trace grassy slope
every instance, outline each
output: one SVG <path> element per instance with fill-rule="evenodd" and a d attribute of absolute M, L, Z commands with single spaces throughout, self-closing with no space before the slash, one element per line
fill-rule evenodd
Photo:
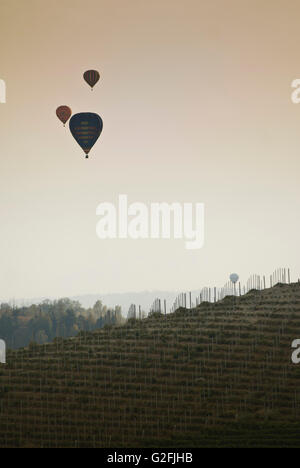
<path fill-rule="evenodd" d="M 300 367 L 291 363 L 291 342 L 300 336 L 300 283 L 290 285 L 280 285 L 265 291 L 253 291 L 240 298 L 228 297 L 216 304 L 205 303 L 193 310 L 181 310 L 162 318 L 150 318 L 120 327 L 105 329 L 52 343 L 8 352 L 7 365 L 0 365 L 0 447 L 214 447 L 263 446 L 300 447 Z"/>

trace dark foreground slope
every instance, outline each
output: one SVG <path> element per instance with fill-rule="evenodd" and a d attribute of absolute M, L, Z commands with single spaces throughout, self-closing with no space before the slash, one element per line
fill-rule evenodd
<path fill-rule="evenodd" d="M 193 310 L 180 310 L 166 317 L 154 317 L 115 328 L 108 328 L 48 344 L 8 352 L 7 365 L 0 365 L 0 447 L 9 447 L 253 447 L 257 446 L 300 447 L 300 367 L 291 363 L 291 342 L 300 336 L 300 284 L 282 285 L 261 292 L 253 291 L 240 298 L 228 297 L 216 304 L 205 303 Z"/>

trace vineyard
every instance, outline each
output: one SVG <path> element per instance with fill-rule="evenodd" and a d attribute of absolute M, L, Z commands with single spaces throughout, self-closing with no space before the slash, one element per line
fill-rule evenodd
<path fill-rule="evenodd" d="M 0 364 L 0 447 L 241 447 L 300 447 L 300 367 L 291 362 L 291 342 L 300 336 L 300 283 L 276 285 L 270 289 L 252 290 L 241 296 L 228 296 L 214 303 L 204 302 L 191 309 L 181 308 L 170 314 L 153 313 L 143 320 L 130 319 L 125 325 L 110 326 L 91 332 L 80 332 L 76 337 L 55 339 L 51 344 L 32 344 L 28 348 L 7 351 L 7 365 Z"/>

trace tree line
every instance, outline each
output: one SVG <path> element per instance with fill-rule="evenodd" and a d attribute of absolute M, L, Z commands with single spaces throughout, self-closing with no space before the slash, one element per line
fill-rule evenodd
<path fill-rule="evenodd" d="M 57 337 L 61 337 L 65 338 L 74 336 L 81 331 L 91 331 L 108 325 L 119 324 L 124 321 L 121 312 L 121 307 L 117 305 L 114 309 L 109 309 L 98 300 L 92 308 L 85 309 L 78 301 L 74 301 L 67 298 L 52 301 L 45 300 L 39 304 L 33 304 L 29 306 L 14 307 L 6 303 L 0 304 L 0 339 L 5 340 L 7 346 L 14 349 L 24 347 L 33 342 L 41 344 L 49 342 Z"/>

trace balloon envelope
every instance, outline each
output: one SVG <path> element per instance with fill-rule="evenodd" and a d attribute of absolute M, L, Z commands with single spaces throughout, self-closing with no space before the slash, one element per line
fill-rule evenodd
<path fill-rule="evenodd" d="M 59 119 L 64 124 L 68 121 L 72 114 L 70 107 L 64 105 L 64 106 L 57 107 L 56 114 Z"/>
<path fill-rule="evenodd" d="M 94 145 L 98 139 L 102 131 L 103 127 L 103 122 L 101 118 L 98 114 L 92 113 L 77 113 L 79 114 L 74 114 L 69 123 L 70 130 L 74 138 L 81 147 L 85 153 L 87 158 L 91 149 Z"/>
<path fill-rule="evenodd" d="M 239 279 L 239 276 L 235 273 L 234 273 L 230 275 L 230 278 L 231 282 L 235 284 Z"/>
<path fill-rule="evenodd" d="M 85 81 L 93 88 L 100 78 L 100 75 L 98 71 L 94 70 L 89 70 L 85 72 L 83 76 Z"/>

